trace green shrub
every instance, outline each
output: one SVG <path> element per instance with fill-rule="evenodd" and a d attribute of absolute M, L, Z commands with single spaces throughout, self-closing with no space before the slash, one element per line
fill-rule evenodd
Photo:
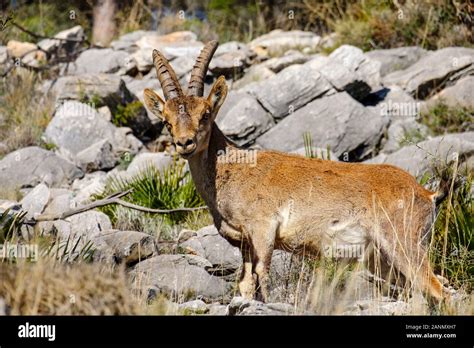
<path fill-rule="evenodd" d="M 473 108 L 458 106 L 457 107 L 449 106 L 441 100 L 426 111 L 422 112 L 421 115 L 420 122 L 428 126 L 435 135 L 440 135 L 448 133 L 465 132 L 474 130 L 474 124 L 472 121 L 474 117 L 474 110 Z"/>
<path fill-rule="evenodd" d="M 474 206 L 471 191 L 473 176 L 470 174 L 462 179 L 463 183 L 459 189 L 453 192 L 451 202 L 449 202 L 449 196 L 438 208 L 438 216 L 434 228 L 432 239 L 431 257 L 435 265 L 435 270 L 438 274 L 442 274 L 449 280 L 450 284 L 458 288 L 463 287 L 470 291 L 474 288 Z"/>
<path fill-rule="evenodd" d="M 319 155 L 313 146 L 313 142 L 312 137 L 310 132 L 307 132 L 303 134 L 304 147 L 305 151 L 305 156 L 308 158 L 319 158 Z M 326 155 L 322 150 L 321 153 L 321 159 L 326 160 L 331 160 L 330 149 L 328 145 L 326 149 Z"/>
<path fill-rule="evenodd" d="M 13 240 L 19 234 L 21 226 L 22 225 L 26 215 L 26 212 L 13 213 L 8 209 L 1 213 L 0 214 L 0 244 L 5 244 L 3 243 Z"/>
<path fill-rule="evenodd" d="M 87 11 L 92 9 L 86 2 L 77 0 L 72 1 L 64 2 L 53 1 L 29 2 L 23 5 L 21 3 L 15 10 L 7 7 L 8 13 L 12 14 L 15 22 L 34 33 L 45 36 L 53 36 L 58 32 L 80 24 L 86 31 L 89 29 L 89 17 Z M 21 31 L 10 24 L 6 30 L 2 34 L 2 41 L 6 42 L 11 39 L 30 42 L 38 40 L 28 34 Z"/>
<path fill-rule="evenodd" d="M 125 105 L 120 105 L 122 104 L 117 105 L 117 109 L 112 118 L 112 123 L 118 127 L 129 126 L 129 121 L 134 119 L 139 112 L 144 108 L 143 104 L 139 100 L 131 102 Z"/>
<path fill-rule="evenodd" d="M 361 2 L 344 1 L 342 4 L 343 12 L 332 19 L 327 20 L 328 26 L 339 34 L 339 44 L 351 44 L 366 50 L 414 45 L 429 49 L 436 49 L 451 46 L 472 46 L 473 42 L 472 32 L 469 28 L 472 24 L 468 14 L 467 4 L 438 0 L 426 1 L 422 2 L 409 0 L 401 3 L 386 0 L 380 1 L 370 0 Z"/>
<path fill-rule="evenodd" d="M 130 194 L 123 198 L 125 201 L 145 207 L 157 209 L 170 209 L 187 207 L 189 208 L 203 206 L 205 205 L 202 199 L 197 192 L 189 172 L 185 171 L 184 163 L 176 161 L 162 172 L 152 166 L 147 168 L 130 179 L 111 178 L 107 183 L 104 192 L 94 197 L 96 199 L 101 199 L 113 193 L 122 191 L 131 190 Z M 160 214 L 153 214 L 143 213 L 143 215 L 157 219 L 163 223 L 169 225 L 175 225 L 185 221 L 190 212 L 176 212 L 178 213 Z M 115 205 L 109 205 L 100 209 L 110 217 L 113 223 L 117 222 L 118 218 L 118 207 Z"/>

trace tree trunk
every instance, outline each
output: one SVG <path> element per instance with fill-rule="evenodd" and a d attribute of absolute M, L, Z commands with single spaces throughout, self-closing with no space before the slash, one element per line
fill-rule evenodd
<path fill-rule="evenodd" d="M 113 37 L 116 31 L 115 19 L 115 15 L 117 10 L 117 5 L 115 0 L 98 0 L 93 10 L 93 31 L 92 29 L 93 43 L 95 44 L 104 46 L 109 44 Z"/>

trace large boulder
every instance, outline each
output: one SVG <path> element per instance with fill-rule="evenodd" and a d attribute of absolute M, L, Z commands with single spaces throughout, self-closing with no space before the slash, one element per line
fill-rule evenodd
<path fill-rule="evenodd" d="M 311 59 L 306 55 L 298 51 L 294 50 L 288 50 L 283 56 L 279 57 L 274 57 L 267 60 L 260 64 L 262 66 L 267 68 L 276 73 L 277 73 L 291 65 L 298 64 L 302 64 Z"/>
<path fill-rule="evenodd" d="M 112 74 L 80 74 L 82 75 L 66 76 L 60 77 L 53 86 L 51 90 L 55 96 L 58 104 L 64 101 L 70 100 L 94 102 L 100 104 L 95 106 L 107 105 L 112 110 L 116 110 L 118 105 L 124 105 L 134 100 L 130 92 L 126 87 L 124 82 L 119 76 Z"/>
<path fill-rule="evenodd" d="M 415 143 L 428 137 L 429 131 L 428 127 L 424 125 L 417 122 L 415 118 L 407 118 L 403 120 L 397 120 L 391 123 L 387 129 L 386 140 L 383 146 L 382 151 L 385 153 L 391 153 L 397 150 L 405 145 L 410 142 L 415 142 Z"/>
<path fill-rule="evenodd" d="M 144 104 L 144 95 L 143 93 L 145 88 L 151 89 L 157 92 L 162 96 L 161 90 L 161 86 L 159 81 L 156 77 L 156 73 L 147 74 L 143 79 L 133 78 L 129 76 L 123 76 L 122 78 L 125 83 L 127 88 L 132 94 L 134 96 Z"/>
<path fill-rule="evenodd" d="M 472 159 L 474 155 L 474 132 L 468 132 L 464 133 L 443 135 L 408 146 L 403 147 L 397 151 L 387 155 L 381 154 L 366 162 L 371 163 L 385 163 L 394 165 L 407 171 L 411 174 L 417 177 L 421 177 L 427 172 L 431 172 L 433 167 L 447 161 L 452 162 L 455 156 L 459 156 L 459 163 L 472 163 Z"/>
<path fill-rule="evenodd" d="M 168 168 L 173 163 L 173 159 L 170 155 L 163 152 L 154 153 L 150 152 L 144 152 L 137 154 L 129 165 L 126 172 L 130 177 L 136 175 L 150 167 L 152 167 L 162 172 Z"/>
<path fill-rule="evenodd" d="M 136 62 L 130 55 L 130 54 L 124 51 L 115 51 L 108 48 L 104 49 L 94 48 L 86 50 L 79 55 L 75 62 L 70 65 L 68 72 L 75 75 L 85 74 L 118 73 L 125 74 L 133 71 L 136 67 Z"/>
<path fill-rule="evenodd" d="M 144 104 L 144 89 L 148 88 L 153 90 L 162 96 L 161 85 L 154 72 L 152 72 L 141 79 L 135 78 L 128 76 L 123 76 L 122 78 L 126 85 L 126 87 L 134 97 Z M 161 119 L 146 108 L 145 108 L 148 120 L 150 121 L 153 126 L 151 127 L 157 127 L 157 132 L 161 131 L 162 127 L 158 127 L 161 123 Z"/>
<path fill-rule="evenodd" d="M 388 118 L 375 114 L 349 96 L 346 92 L 318 98 L 284 119 L 269 131 L 257 139 L 257 143 L 264 148 L 289 152 L 294 151 L 304 146 L 303 134 L 307 132 L 311 134 L 314 147 L 328 148 L 339 157 L 344 154 L 344 160 L 362 158 L 372 152 L 378 143 L 383 129 L 388 123 Z"/>
<path fill-rule="evenodd" d="M 113 74 L 85 74 L 60 77 L 52 87 L 51 92 L 55 95 L 57 107 L 66 101 L 73 100 L 83 102 L 88 104 L 95 108 L 103 106 L 107 106 L 115 117 L 117 122 L 131 128 L 136 136 L 142 139 L 147 139 L 152 136 L 157 132 L 151 119 L 147 116 L 147 112 L 138 100 L 127 88 L 120 76 Z M 131 102 L 133 109 L 125 109 Z M 133 117 L 129 117 L 131 112 L 133 112 Z"/>
<path fill-rule="evenodd" d="M 104 191 L 107 180 L 107 174 L 102 171 L 97 171 L 92 173 L 86 174 L 83 178 L 75 180 L 72 185 L 72 189 L 75 194 L 75 201 L 80 204 L 84 204 L 90 201 L 91 197 Z"/>
<path fill-rule="evenodd" d="M 227 97 L 215 121 L 224 134 L 228 136 L 238 144 L 243 145 L 254 141 L 259 136 L 271 128 L 274 124 L 273 118 L 258 102 L 255 97 L 247 93 L 231 91 Z"/>
<path fill-rule="evenodd" d="M 209 70 L 216 76 L 223 75 L 227 77 L 235 79 L 239 77 L 245 68 L 251 64 L 256 55 L 253 51 L 249 49 L 247 45 L 236 41 L 232 41 L 223 44 L 218 47 L 211 62 L 210 61 Z M 173 61 L 173 66 L 176 64 Z M 195 57 L 191 57 L 195 60 Z"/>
<path fill-rule="evenodd" d="M 257 64 L 259 65 L 254 65 L 248 68 L 248 69 L 242 77 L 234 82 L 232 86 L 232 90 L 237 90 L 242 89 L 243 92 L 246 88 L 250 90 L 252 89 L 252 85 L 255 85 L 262 81 L 267 79 L 275 75 L 273 71 L 266 67 L 261 64 Z"/>
<path fill-rule="evenodd" d="M 242 264 L 242 257 L 239 248 L 233 246 L 225 239 L 220 235 L 214 225 L 213 225 L 202 228 L 197 231 L 197 235 L 180 244 L 181 247 L 185 248 L 187 252 L 200 256 L 208 260 L 212 265 L 212 267 L 207 270 L 218 275 L 225 275 L 236 272 Z"/>
<path fill-rule="evenodd" d="M 197 56 L 191 55 L 193 56 L 182 56 L 178 57 L 172 61 L 172 65 L 173 69 L 175 72 L 178 79 L 186 78 L 187 76 L 191 71 L 196 61 Z M 156 79 L 156 70 L 152 69 L 149 74 L 146 75 L 146 77 L 150 77 L 150 76 L 154 79 Z"/>
<path fill-rule="evenodd" d="M 108 149 L 104 155 L 103 161 L 97 160 L 94 165 L 98 169 L 105 168 L 109 168 L 114 156 L 110 153 L 114 153 L 117 160 L 119 153 L 124 152 L 137 153 L 142 144 L 130 134 L 123 131 L 101 117 L 97 111 L 88 105 L 73 101 L 66 101 L 56 111 L 55 116 L 49 124 L 44 134 L 46 141 L 55 144 L 58 148 L 60 153 L 69 158 L 73 159 L 84 150 L 88 149 L 94 153 L 103 148 L 102 140 L 107 140 L 113 149 Z M 81 164 L 87 165 L 92 160 L 87 158 L 86 153 L 80 159 Z M 96 143 L 102 144 L 101 147 Z"/>
<path fill-rule="evenodd" d="M 374 93 L 375 99 L 375 105 L 370 105 L 367 107 L 380 115 L 388 117 L 392 121 L 412 119 L 416 119 L 419 118 L 422 107 L 422 102 L 416 100 L 399 86 L 392 86 L 389 88 L 385 88 Z"/>
<path fill-rule="evenodd" d="M 324 77 L 337 91 L 345 91 L 357 100 L 361 101 L 371 93 L 371 87 L 366 80 L 366 77 L 361 75 L 354 70 L 346 66 L 336 59 L 324 56 L 317 56 L 305 64 L 320 72 Z"/>
<path fill-rule="evenodd" d="M 100 235 L 103 231 L 112 230 L 112 225 L 110 220 L 107 215 L 98 211 L 91 210 L 74 215 L 62 220 L 47 221 L 39 222 L 37 225 L 41 233 L 53 235 L 63 242 L 69 240 L 69 244 L 72 246 L 77 243 L 77 250 L 91 242 L 94 238 Z"/>
<path fill-rule="evenodd" d="M 49 199 L 45 208 L 42 214 L 61 214 L 77 206 L 77 205 L 73 191 L 66 189 L 51 188 L 49 191 Z"/>
<path fill-rule="evenodd" d="M 96 250 L 94 254 L 94 260 L 102 261 L 110 263 L 123 263 L 129 266 L 141 261 L 153 255 L 156 251 L 156 246 L 153 237 L 143 232 L 131 231 L 107 230 L 109 231 L 103 231 L 98 235 L 92 239 Z"/>
<path fill-rule="evenodd" d="M 138 50 L 132 54 L 137 63 L 138 70 L 144 72 L 149 71 L 153 66 L 152 51 L 156 49 L 163 53 L 167 59 L 171 60 L 181 56 L 190 56 L 197 57 L 204 45 L 197 40 L 197 35 L 189 31 L 182 31 L 164 35 L 160 35 L 152 32 L 146 33 L 138 40 L 134 43 L 138 48 Z"/>
<path fill-rule="evenodd" d="M 263 107 L 271 113 L 273 117 L 280 119 L 292 113 L 312 100 L 325 94 L 332 90 L 331 84 L 323 77 L 321 73 L 307 64 L 295 65 L 290 66 L 274 76 L 257 84 L 252 90 Z"/>
<path fill-rule="evenodd" d="M 396 71 L 384 77 L 383 82 L 385 86 L 396 85 L 400 86 L 408 93 L 418 99 L 424 99 L 444 88 L 453 84 L 458 80 L 465 76 L 472 74 L 474 71 L 474 49 L 462 47 L 449 47 L 438 50 L 426 55 L 408 68 L 404 70 Z"/>
<path fill-rule="evenodd" d="M 474 108 L 474 100 L 473 96 L 474 86 L 474 75 L 469 75 L 457 81 L 455 84 L 444 89 L 433 97 L 427 103 L 431 105 L 441 101 L 442 102 L 452 107 L 459 107 Z"/>
<path fill-rule="evenodd" d="M 380 88 L 380 69 L 381 63 L 365 55 L 361 49 L 350 45 L 342 45 L 330 54 L 329 58 L 343 65 L 344 67 L 358 75 L 359 79 L 366 82 L 374 91 Z"/>
<path fill-rule="evenodd" d="M 50 190 L 45 184 L 41 183 L 29 192 L 21 201 L 22 209 L 27 212 L 27 217 L 31 218 L 37 215 L 42 213 L 49 201 L 50 197 Z"/>
<path fill-rule="evenodd" d="M 132 53 L 138 49 L 135 43 L 142 37 L 148 34 L 152 34 L 154 32 L 149 32 L 141 30 L 137 30 L 129 33 L 127 33 L 121 36 L 116 40 L 115 40 L 110 43 L 110 47 L 116 50 L 121 50 Z"/>
<path fill-rule="evenodd" d="M 37 51 L 38 47 L 37 45 L 29 42 L 22 42 L 14 40 L 10 40 L 9 42 L 8 40 L 7 47 L 8 55 L 12 57 L 18 58 L 22 58 L 31 52 Z"/>
<path fill-rule="evenodd" d="M 389 297 L 383 297 L 379 299 L 374 299 L 360 300 L 355 302 L 347 308 L 341 315 L 348 315 L 355 316 L 359 315 L 363 316 L 372 315 L 378 315 L 376 316 L 385 315 L 390 316 L 399 315 L 409 315 L 414 313 L 414 309 L 413 305 L 406 302 L 400 300 L 396 300 L 396 301 Z"/>
<path fill-rule="evenodd" d="M 229 78 L 237 79 L 242 74 L 244 70 L 249 64 L 246 53 L 242 51 L 231 51 L 213 58 L 209 65 L 209 69 L 214 75 L 218 76 L 223 75 Z"/>
<path fill-rule="evenodd" d="M 27 147 L 10 153 L 0 161 L 0 187 L 33 187 L 42 182 L 51 187 L 66 185 L 75 179 L 84 176 L 83 172 L 72 163 L 58 156 L 54 153 L 37 147 Z"/>
<path fill-rule="evenodd" d="M 295 314 L 294 306 L 286 303 L 264 303 L 259 301 L 246 299 L 242 297 L 234 297 L 227 307 L 227 312 L 229 316 L 242 315 L 288 315 Z"/>
<path fill-rule="evenodd" d="M 114 150 L 112 145 L 108 139 L 103 139 L 93 144 L 79 152 L 75 155 L 76 160 L 76 164 L 85 172 L 93 172 L 99 170 L 106 169 L 110 169 L 114 167 L 118 159 L 117 154 Z"/>
<path fill-rule="evenodd" d="M 288 31 L 278 29 L 272 31 L 269 33 L 258 37 L 249 43 L 249 47 L 257 52 L 261 55 L 263 55 L 261 52 L 263 51 L 265 55 L 275 56 L 282 55 L 287 51 L 291 49 L 307 49 L 313 51 L 317 49 L 322 38 L 312 32 L 296 30 Z"/>
<path fill-rule="evenodd" d="M 27 66 L 36 68 L 46 62 L 47 58 L 45 52 L 39 49 L 37 45 L 27 42 L 22 42 L 14 40 L 10 40 L 7 44 L 7 50 L 8 56 L 13 57 L 20 59 L 22 64 Z"/>
<path fill-rule="evenodd" d="M 44 51 L 51 55 L 51 54 L 66 53 L 70 54 L 75 52 L 81 45 L 81 41 L 85 39 L 84 29 L 79 25 L 70 28 L 59 32 L 55 35 L 53 39 L 44 39 L 38 42 L 38 46 Z M 66 39 L 72 41 L 65 41 Z"/>
<path fill-rule="evenodd" d="M 379 49 L 371 51 L 364 53 L 371 59 L 377 61 L 381 63 L 380 70 L 380 74 L 382 77 L 392 72 L 405 69 L 415 63 L 421 58 L 425 56 L 428 52 L 421 47 L 413 46 L 406 47 L 402 47 L 389 49 Z"/>
<path fill-rule="evenodd" d="M 207 302 L 228 298 L 232 289 L 231 284 L 219 278 L 208 273 L 204 267 L 213 267 L 208 261 L 198 256 L 190 255 L 159 255 L 138 263 L 131 272 L 132 279 L 136 282 L 140 282 L 139 290 L 146 293 L 148 299 L 153 298 L 159 293 L 164 293 L 173 298 L 186 300 L 193 299 L 201 299 Z"/>

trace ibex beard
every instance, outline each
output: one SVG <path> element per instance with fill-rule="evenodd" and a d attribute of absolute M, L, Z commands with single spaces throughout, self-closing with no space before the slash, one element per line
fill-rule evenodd
<path fill-rule="evenodd" d="M 216 80 L 208 96 L 203 98 L 204 80 L 210 60 L 217 47 L 216 40 L 205 45 L 194 66 L 186 95 L 183 91 L 171 66 L 161 53 L 154 49 L 153 58 L 165 100 L 148 88 L 144 92 L 145 102 L 149 110 L 161 118 L 172 136 L 178 154 L 188 160 L 190 171 L 198 191 L 208 206 L 217 229 L 231 244 L 241 248 L 243 257 L 242 273 L 239 288 L 244 297 L 253 298 L 258 294 L 265 302 L 269 297 L 269 271 L 273 249 L 281 249 L 323 255 L 323 246 L 333 242 L 363 245 L 368 251 L 363 259 L 371 270 L 374 254 L 390 269 L 396 269 L 413 287 L 423 291 L 429 300 L 438 303 L 443 299 L 443 286 L 433 272 L 428 260 L 426 239 L 433 222 L 435 193 L 426 190 L 409 174 L 395 166 L 336 162 L 309 158 L 273 151 L 257 151 L 255 165 L 218 160 L 223 154 L 238 151 L 238 147 L 224 136 L 214 121 L 227 93 L 227 86 L 223 75 Z M 410 206 L 410 218 L 406 214 L 406 206 Z"/>

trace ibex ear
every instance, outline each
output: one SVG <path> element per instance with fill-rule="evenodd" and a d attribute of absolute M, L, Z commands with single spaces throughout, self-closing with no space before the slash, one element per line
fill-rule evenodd
<path fill-rule="evenodd" d="M 145 89 L 144 92 L 144 100 L 147 107 L 152 113 L 159 117 L 163 119 L 163 111 L 165 103 L 160 97 L 159 95 L 150 89 Z"/>
<path fill-rule="evenodd" d="M 224 76 L 220 76 L 216 81 L 213 86 L 211 90 L 207 99 L 210 105 L 211 105 L 213 116 L 215 116 L 223 103 L 227 94 L 228 89 L 226 83 Z"/>

